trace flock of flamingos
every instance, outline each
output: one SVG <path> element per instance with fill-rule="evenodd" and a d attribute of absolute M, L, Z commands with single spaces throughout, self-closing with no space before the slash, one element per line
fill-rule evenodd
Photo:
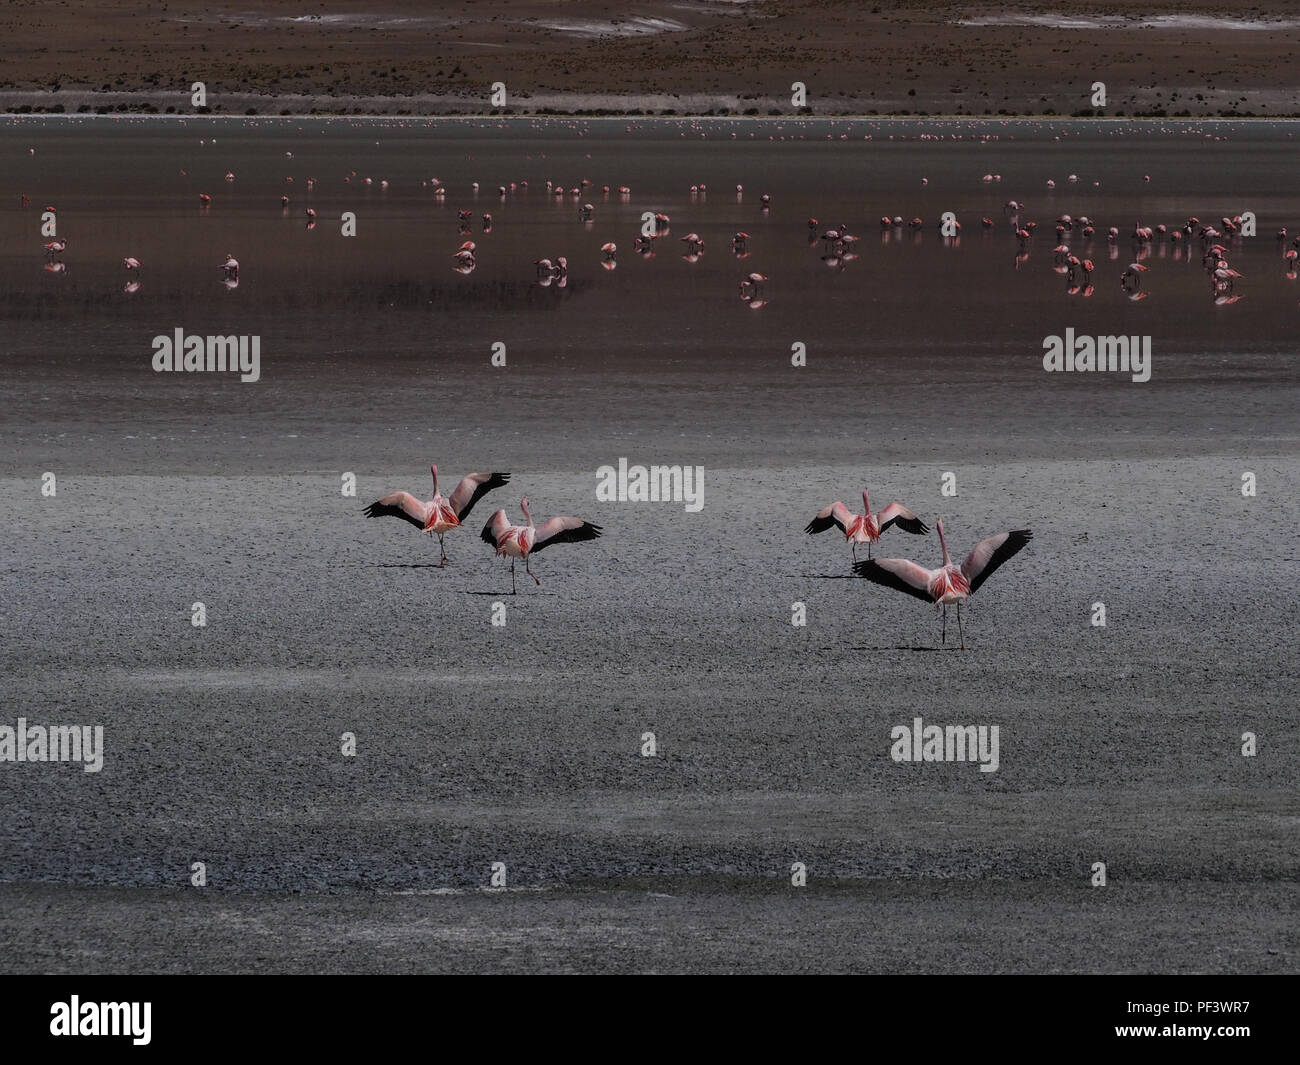
<path fill-rule="evenodd" d="M 930 527 L 897 502 L 874 514 L 863 490 L 863 513 L 855 514 L 839 500 L 819 511 L 804 530 L 813 535 L 837 526 L 854 549 L 854 574 L 936 605 L 942 612 L 941 641 L 946 642 L 946 608 L 954 604 L 963 649 L 961 607 L 996 569 L 1025 547 L 1033 535 L 1029 530 L 1002 531 L 979 541 L 959 566 L 949 556 L 942 519 L 936 521 L 943 565 L 933 570 L 903 558 L 871 558 L 871 547 L 891 525 L 913 535 L 927 535 Z M 1242 275 L 1228 264 L 1228 245 L 1242 230 L 1242 219 L 1224 216 L 1216 226 L 1192 216 L 1176 227 L 1134 225 L 1131 236 L 1135 259 L 1123 272 L 1119 282 L 1130 299 L 1145 299 L 1144 277 L 1153 245 L 1164 240 L 1178 248 L 1199 241 L 1211 296 L 1220 304 L 1239 301 L 1235 288 Z M 507 483 L 507 473 L 474 473 L 463 478 L 449 497 L 439 494 L 437 467 L 433 465 L 434 497 L 425 502 L 406 492 L 394 492 L 365 508 L 368 517 L 395 516 L 440 539 L 442 567 L 448 562 L 443 536 L 463 524 L 482 495 Z M 531 556 L 552 544 L 588 541 L 601 536 L 601 527 L 577 517 L 558 516 L 536 525 L 526 498 L 521 501 L 525 524 L 513 524 L 503 509 L 495 510 L 480 534 L 499 557 L 511 558 L 512 594 L 517 594 L 515 563 L 522 558 L 526 574 L 541 584 L 531 569 Z M 1090 254 L 1093 240 L 1102 240 L 1116 259 L 1122 233 L 1114 225 L 1101 232 L 1093 219 L 1062 214 L 1055 219 L 1054 269 L 1066 277 L 1069 294 L 1092 295 L 1095 266 Z M 858 257 L 855 247 L 860 238 L 842 224 L 825 228 L 817 217 L 808 219 L 808 246 L 822 246 L 826 263 L 841 270 Z M 662 212 L 648 212 L 632 247 L 639 256 L 653 257 L 671 232 L 671 218 Z M 479 248 L 472 236 L 476 219 L 470 210 L 458 210 L 457 223 L 462 242 L 452 255 L 455 271 L 467 276 L 477 268 Z M 1026 204 L 1012 199 L 1004 205 L 1004 222 L 1018 241 L 1017 266 L 1027 258 L 1038 223 L 1024 219 Z M 547 181 L 546 195 L 576 204 L 578 220 L 590 224 L 597 208 L 585 198 L 596 195 L 590 179 L 573 186 Z M 534 260 L 537 285 L 565 287 L 570 261 L 562 255 Z M 739 283 L 739 295 L 753 309 L 765 307 L 765 274 L 750 271 Z M 885 215 L 878 222 L 886 241 L 909 229 L 918 233 L 927 226 L 922 218 Z M 1300 259 L 1300 237 L 1291 239 L 1284 228 L 1276 234 L 1287 276 L 1294 278 Z M 64 237 L 44 244 L 47 271 L 63 274 L 68 240 Z M 231 290 L 239 285 L 240 262 L 230 253 L 218 265 L 222 283 Z M 688 263 L 705 253 L 705 238 L 693 231 L 678 239 Z M 751 236 L 740 230 L 730 238 L 728 249 L 738 260 L 749 257 Z M 122 263 L 132 277 L 125 290 L 138 292 L 142 260 L 130 254 Z M 620 249 L 613 241 L 599 247 L 601 267 L 615 270 Z M 957 240 L 961 224 L 951 215 L 939 223 L 944 239 Z M 527 181 L 496 187 L 501 202 L 528 189 Z M 605 185 L 599 194 L 628 201 L 632 189 Z M 422 182 L 444 204 L 448 190 L 438 178 Z M 484 235 L 493 231 L 494 217 L 485 211 L 476 221 Z M 690 186 L 693 202 L 707 193 L 707 185 Z M 317 211 L 306 207 L 307 228 L 317 225 Z M 771 211 L 770 194 L 759 197 L 759 210 Z M 998 229 L 999 223 L 986 216 L 980 221 L 985 230 Z M 211 210 L 212 195 L 200 193 L 201 209 Z M 869 559 L 857 560 L 856 548 L 867 543 Z M 282 213 L 291 210 L 288 194 L 279 196 Z M 1001 175 L 985 174 L 985 184 L 1001 181 Z M 314 177 L 305 179 L 308 192 L 316 185 Z M 366 187 L 374 183 L 366 176 L 357 182 Z M 743 199 L 743 186 L 736 185 L 737 200 Z M 343 180 L 350 184 L 357 176 L 355 170 Z"/>
<path fill-rule="evenodd" d="M 837 526 L 852 547 L 856 575 L 935 605 L 942 612 L 941 642 L 946 643 L 947 606 L 955 605 L 961 648 L 965 650 L 961 608 L 991 574 L 1028 544 L 1034 534 L 1028 529 L 998 532 L 979 541 L 960 565 L 953 563 L 948 550 L 942 517 L 935 522 L 943 558 L 941 567 L 929 569 L 905 558 L 871 558 L 871 545 L 880 541 L 882 533 L 893 525 L 913 535 L 926 535 L 930 528 L 909 509 L 894 501 L 877 513 L 871 510 L 868 489 L 862 489 L 863 513 L 855 514 L 840 500 L 819 510 L 803 531 L 815 535 Z M 438 489 L 438 467 L 432 464 L 433 497 L 426 502 L 405 491 L 395 491 L 364 508 L 366 517 L 398 517 L 431 536 L 438 535 L 441 555 L 439 568 L 449 561 L 443 536 L 464 524 L 477 502 L 487 493 L 509 482 L 508 472 L 473 472 L 462 478 L 449 496 L 443 496 Z M 601 537 L 601 527 L 578 517 L 557 516 L 536 525 L 526 497 L 520 502 L 526 524 L 513 524 L 503 508 L 492 512 L 479 537 L 495 550 L 495 556 L 511 558 L 512 594 L 517 594 L 516 562 L 524 559 L 526 573 L 540 586 L 540 579 L 530 570 L 531 556 L 553 544 L 589 541 Z M 857 560 L 857 545 L 867 543 L 869 559 Z"/>
<path fill-rule="evenodd" d="M 1144 283 L 1153 246 L 1166 240 L 1180 256 L 1182 247 L 1199 240 L 1211 296 L 1219 305 L 1237 302 L 1236 282 L 1244 277 L 1228 263 L 1228 244 L 1242 233 L 1243 218 L 1223 216 L 1216 225 L 1191 216 L 1179 226 L 1134 224 L 1130 236 L 1135 258 L 1121 272 L 1120 285 L 1132 301 L 1148 298 Z M 1066 277 L 1068 294 L 1090 296 L 1095 292 L 1093 246 L 1100 226 L 1088 217 L 1061 213 L 1053 223 L 1057 243 L 1052 249 L 1054 270 Z M 842 269 L 859 257 L 855 247 L 860 238 L 844 224 L 824 227 L 818 218 L 808 218 L 809 247 L 823 246 L 826 265 Z M 545 193 L 559 201 L 572 200 L 580 221 L 590 225 L 598 208 L 585 198 L 596 195 L 594 182 L 585 178 L 571 188 L 548 179 Z M 1039 222 L 1024 218 L 1026 203 L 1013 199 L 1004 204 L 1005 223 L 1018 242 L 1017 267 L 1027 259 Z M 479 247 L 473 238 L 474 213 L 462 208 L 456 214 L 461 243 L 452 255 L 455 271 L 466 276 L 477 268 Z M 643 228 L 632 244 L 636 254 L 651 258 L 671 231 L 671 217 L 659 211 L 645 213 Z M 570 260 L 564 255 L 534 259 L 537 285 L 566 287 Z M 767 276 L 755 270 L 739 281 L 739 295 L 753 310 L 768 304 L 764 291 Z M 923 218 L 883 215 L 878 222 L 885 241 L 899 237 L 905 229 L 918 233 L 927 227 Z M 1286 228 L 1279 229 L 1277 239 L 1287 277 L 1294 280 L 1300 267 L 1300 235 L 1289 240 Z M 66 273 L 67 237 L 45 242 L 46 270 L 56 274 Z M 679 238 L 685 261 L 696 262 L 705 253 L 705 239 L 693 231 Z M 219 264 L 222 284 L 229 289 L 238 288 L 240 265 L 229 252 Z M 130 277 L 124 288 L 127 293 L 139 291 L 143 260 L 130 254 L 121 260 Z M 729 241 L 729 249 L 739 260 L 749 257 L 750 234 L 737 230 Z M 617 268 L 619 247 L 611 240 L 599 246 L 600 264 L 606 271 Z M 1109 225 L 1101 235 L 1111 259 L 1118 258 L 1121 239 L 1120 227 Z M 936 223 L 945 240 L 959 240 L 961 225 L 952 214 Z M 497 186 L 496 192 L 503 204 L 512 196 L 529 191 L 525 180 Z M 446 202 L 447 187 L 436 176 L 421 182 L 441 205 Z M 625 204 L 631 197 L 631 187 L 602 185 L 599 194 L 606 200 L 615 195 Z M 482 212 L 477 220 L 483 234 L 491 233 L 495 224 L 492 213 Z M 376 182 L 353 171 L 342 180 L 368 187 Z M 706 183 L 689 186 L 693 203 L 707 194 Z M 306 206 L 304 214 L 308 230 L 317 226 L 317 210 Z M 198 194 L 202 211 L 212 210 L 213 195 L 203 192 Z M 761 194 L 758 207 L 765 215 L 771 210 L 772 196 Z M 996 230 L 1000 224 L 987 215 L 980 220 L 985 231 Z M 290 196 L 283 193 L 278 197 L 282 214 L 290 211 Z M 1001 174 L 984 174 L 984 184 L 1001 182 Z M 316 188 L 316 178 L 305 178 L 307 193 Z M 735 185 L 736 202 L 743 202 L 743 185 Z M 224 181 L 235 182 L 235 173 L 227 170 Z M 478 197 L 481 184 L 473 182 L 470 189 Z M 22 195 L 22 206 L 31 206 L 31 197 Z M 1065 180 L 1072 185 L 1079 180 L 1073 173 Z M 381 190 L 389 188 L 387 180 L 376 183 Z M 44 211 L 54 215 L 54 206 L 45 206 Z"/>

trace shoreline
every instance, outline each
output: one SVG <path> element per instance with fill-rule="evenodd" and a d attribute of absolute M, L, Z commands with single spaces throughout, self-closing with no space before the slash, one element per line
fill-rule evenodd
<path fill-rule="evenodd" d="M 243 114 L 210 110 L 172 113 L 139 110 L 81 111 L 34 109 L 5 110 L 0 103 L 0 119 L 89 120 L 124 117 L 162 121 L 180 121 L 273 122 L 334 119 L 408 123 L 427 122 L 530 122 L 578 119 L 588 122 L 626 122 L 630 120 L 665 122 L 691 122 L 772 124 L 786 122 L 827 124 L 876 123 L 916 124 L 951 123 L 973 126 L 985 124 L 1002 128 L 1012 123 L 1058 126 L 1098 127 L 1103 125 L 1128 126 L 1159 123 L 1167 127 L 1196 127 L 1212 124 L 1286 125 L 1300 123 L 1300 111 L 1292 115 L 1207 115 L 1203 116 L 1103 115 L 1086 116 L 1051 114 L 976 115 L 961 113 L 855 113 L 758 115 L 673 112 L 661 113 L 638 112 L 612 113 L 591 110 L 527 112 L 517 110 L 443 113 L 314 111 L 273 114 L 269 113 Z"/>
<path fill-rule="evenodd" d="M 210 106 L 193 108 L 189 91 L 97 90 L 85 86 L 52 90 L 0 88 L 0 115 L 151 115 L 181 117 L 276 117 L 529 118 L 552 117 L 679 118 L 984 120 L 1033 119 L 1153 120 L 1180 121 L 1260 119 L 1265 120 L 1300 119 L 1300 91 L 1252 90 L 1249 97 L 1214 94 L 1194 109 L 1159 107 L 1158 94 L 1126 107 L 1059 109 L 1051 106 L 952 111 L 948 93 L 899 99 L 854 96 L 835 99 L 810 97 L 808 107 L 792 108 L 788 97 L 742 95 L 731 93 L 583 93 L 557 92 L 513 93 L 503 107 L 484 106 L 489 91 L 473 95 L 428 93 L 397 95 L 272 94 L 252 91 L 220 92 L 209 89 Z"/>

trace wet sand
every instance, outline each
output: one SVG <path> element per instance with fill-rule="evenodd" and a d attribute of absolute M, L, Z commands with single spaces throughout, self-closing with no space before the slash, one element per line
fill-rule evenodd
<path fill-rule="evenodd" d="M 1035 542 L 983 588 L 967 618 L 968 652 L 940 648 L 932 609 L 849 578 L 845 545 L 772 519 L 768 498 L 794 483 L 828 499 L 858 468 L 712 468 L 707 510 L 592 503 L 590 473 L 522 471 L 536 500 L 602 522 L 604 539 L 537 556 L 543 584 L 510 597 L 506 567 L 469 533 L 447 538 L 454 563 L 443 571 L 413 528 L 360 520 L 329 478 L 75 478 L 65 504 L 31 506 L 31 483 L 3 481 L 5 512 L 27 514 L 5 533 L 15 562 L 2 574 L 8 705 L 35 720 L 104 722 L 107 766 L 96 775 L 71 765 L 7 767 L 3 851 L 9 931 L 28 947 L 9 956 L 12 970 L 485 969 L 783 969 L 789 942 L 802 942 L 807 969 L 927 971 L 1294 971 L 1296 697 L 1296 603 L 1258 579 L 1261 556 L 1294 573 L 1295 458 L 1253 463 L 1276 497 L 1265 514 L 1225 489 L 1205 494 L 1205 471 L 1236 469 L 1240 456 L 1164 462 L 1001 463 L 958 470 L 980 493 L 948 519 L 954 539 L 993 529 L 1011 491 Z M 890 729 L 919 715 L 931 723 L 999 723 L 1000 769 L 891 761 Z M 106 921 L 116 947 L 61 948 L 31 908 L 46 882 L 52 906 L 93 942 Z M 691 936 L 726 937 L 755 916 L 799 915 L 753 941 L 693 949 Z M 865 471 L 890 494 L 925 500 L 927 476 L 891 466 Z M 542 893 L 495 906 L 480 897 L 495 861 L 507 864 L 508 886 Z M 322 918 L 346 928 L 328 949 L 306 943 L 302 930 Z M 173 957 L 175 932 L 219 937 L 200 954 Z M 807 864 L 810 902 L 784 899 L 794 861 Z M 676 947 L 659 957 L 634 929 L 648 917 Z M 470 940 L 463 953 L 428 959 L 429 937 Z M 362 476 L 359 500 L 377 495 L 396 474 Z M 953 957 L 953 928 L 971 928 L 973 954 Z M 719 519 L 748 533 L 740 547 L 718 542 Z M 192 861 L 207 862 L 208 887 L 187 887 Z M 1197 498 L 1202 532 L 1186 535 L 1187 499 Z M 1110 887 L 1088 887 L 1092 862 L 1106 861 Z M 1107 601 L 1107 629 L 1088 625 L 1093 600 Z M 1261 737 L 1255 759 L 1239 754 L 1245 730 Z M 808 604 L 808 628 L 790 626 L 794 601 Z M 189 625 L 194 599 L 207 605 L 207 628 Z M 340 755 L 343 732 L 359 737 L 356 758 Z M 655 732 L 658 757 L 640 757 L 644 732 Z M 884 923 L 894 930 L 880 937 L 844 931 Z M 505 629 L 489 624 L 495 602 L 507 608 Z"/>
<path fill-rule="evenodd" d="M 608 885 L 570 891 L 380 896 L 238 896 L 138 890 L 0 887 L 0 931 L 41 972 L 87 975 L 120 973 L 123 940 L 130 939 L 134 967 L 149 973 L 656 973 L 1098 973 L 1294 973 L 1296 933 L 1268 916 L 1296 909 L 1295 885 L 1147 885 L 1110 888 L 1106 894 L 1052 884 L 931 881 L 906 884 L 883 880 L 791 890 L 775 885 L 736 890 L 734 883 Z"/>

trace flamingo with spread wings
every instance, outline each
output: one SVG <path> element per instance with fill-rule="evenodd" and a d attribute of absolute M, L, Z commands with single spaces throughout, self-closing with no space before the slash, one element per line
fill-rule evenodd
<path fill-rule="evenodd" d="M 520 557 L 525 560 L 526 573 L 540 586 L 540 579 L 530 571 L 530 556 L 555 543 L 590 541 L 601 536 L 601 527 L 579 518 L 564 516 L 552 517 L 537 527 L 529 509 L 529 500 L 525 497 L 520 503 L 528 524 L 522 526 L 512 524 L 503 509 L 497 509 L 481 532 L 481 538 L 494 547 L 498 557 L 511 557 L 512 594 L 517 594 L 515 579 L 515 563 Z"/>
<path fill-rule="evenodd" d="M 443 497 L 438 490 L 438 467 L 432 464 L 431 468 L 434 484 L 434 497 L 425 503 L 404 491 L 395 492 L 366 507 L 364 512 L 367 517 L 391 516 L 401 518 L 431 535 L 438 534 L 442 558 L 438 566 L 443 567 L 449 559 L 445 551 L 444 536 L 446 532 L 461 525 L 479 499 L 492 489 L 505 485 L 509 479 L 509 473 L 471 473 L 463 478 L 449 497 Z"/>
<path fill-rule="evenodd" d="M 896 523 L 904 531 L 917 535 L 927 534 L 930 528 L 913 513 L 899 503 L 893 502 L 878 513 L 873 514 L 870 507 L 868 490 L 864 488 L 862 493 L 864 514 L 854 515 L 843 502 L 837 501 L 819 511 L 804 529 L 805 533 L 816 534 L 825 531 L 833 525 L 838 526 L 845 535 L 845 539 L 852 542 L 855 563 L 857 543 L 867 542 L 870 557 L 872 543 L 879 541 L 882 532 Z"/>
<path fill-rule="evenodd" d="M 965 650 L 960 608 L 994 571 L 1025 547 L 1034 534 L 1028 529 L 1000 532 L 980 541 L 960 566 L 953 564 L 947 550 L 942 517 L 935 522 L 943 553 L 943 565 L 939 569 L 929 570 L 909 560 L 894 558 L 860 561 L 854 565 L 854 574 L 942 607 L 941 642 L 946 642 L 946 612 L 948 603 L 956 604 L 961 647 Z"/>

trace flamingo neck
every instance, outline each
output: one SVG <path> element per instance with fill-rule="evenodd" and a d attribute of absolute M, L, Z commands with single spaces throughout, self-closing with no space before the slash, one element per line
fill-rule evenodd
<path fill-rule="evenodd" d="M 943 564 L 945 568 L 951 565 L 951 561 L 944 534 L 942 527 L 940 525 L 937 530 L 941 545 L 943 560 Z"/>
<path fill-rule="evenodd" d="M 528 507 L 524 507 L 523 512 L 526 519 L 527 528 L 534 528 L 534 521 Z"/>
<path fill-rule="evenodd" d="M 863 498 L 864 514 L 870 516 L 871 512 L 870 508 L 868 491 L 864 489 L 862 497 Z"/>

